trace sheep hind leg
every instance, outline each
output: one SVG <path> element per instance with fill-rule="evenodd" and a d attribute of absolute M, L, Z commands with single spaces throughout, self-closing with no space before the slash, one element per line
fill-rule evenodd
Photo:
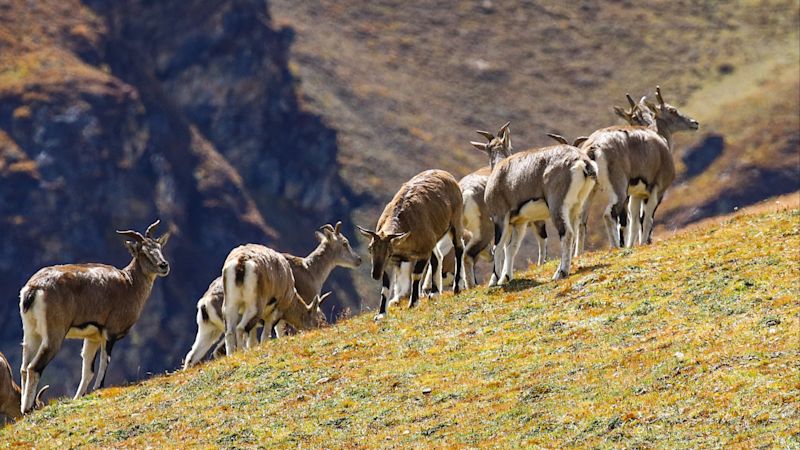
<path fill-rule="evenodd" d="M 663 195 L 659 193 L 658 186 L 654 186 L 651 191 L 648 201 L 645 203 L 643 223 L 643 229 L 641 239 L 645 244 L 650 244 L 652 241 L 652 236 L 654 221 L 654 217 L 657 209 L 661 202 Z"/>
<path fill-rule="evenodd" d="M 546 221 L 538 221 L 533 223 L 534 230 L 534 234 L 536 237 L 538 245 L 538 252 L 537 265 L 542 265 L 546 262 L 547 256 L 547 240 Z"/>
<path fill-rule="evenodd" d="M 569 275 L 574 244 L 573 237 L 573 226 L 569 219 L 568 215 L 559 212 L 554 215 L 554 223 L 559 234 L 561 250 L 561 260 L 558 268 L 553 277 L 554 280 L 565 278 Z"/>
<path fill-rule="evenodd" d="M 625 241 L 625 246 L 629 248 L 632 247 L 639 242 L 639 235 L 641 230 L 640 225 L 641 225 L 640 218 L 642 202 L 641 197 L 631 196 L 628 202 L 628 215 L 629 227 L 627 237 Z"/>
<path fill-rule="evenodd" d="M 488 286 L 496 286 L 500 280 L 500 276 L 502 272 L 505 258 L 506 257 L 505 248 L 511 237 L 510 215 L 507 213 L 501 223 L 495 223 L 494 232 L 493 265 L 493 272 Z"/>
<path fill-rule="evenodd" d="M 26 387 L 28 380 L 28 367 L 31 361 L 38 351 L 42 344 L 42 338 L 33 331 L 29 331 L 24 334 L 22 346 L 22 361 L 20 371 L 21 375 L 22 405 L 26 403 L 27 398 L 25 396 L 27 391 Z M 25 331 L 26 331 L 32 328 L 24 327 Z M 23 321 L 25 317 L 23 316 Z"/>
<path fill-rule="evenodd" d="M 100 347 L 100 341 L 92 339 L 84 338 L 83 347 L 81 352 L 82 362 L 81 379 L 77 390 L 73 398 L 73 399 L 77 399 L 85 395 L 94 373 L 93 368 L 97 352 Z"/>
<path fill-rule="evenodd" d="M 209 322 L 201 320 L 198 326 L 198 332 L 195 341 L 185 359 L 183 368 L 184 370 L 198 363 L 205 355 L 214 344 L 218 341 L 222 334 L 222 331 Z"/>
<path fill-rule="evenodd" d="M 513 279 L 513 273 L 514 261 L 522 243 L 528 224 L 526 223 L 522 223 L 513 226 L 509 242 L 505 247 L 505 255 L 503 272 L 499 284 L 505 284 L 509 282 Z"/>
<path fill-rule="evenodd" d="M 24 415 L 33 408 L 36 394 L 40 378 L 43 371 L 56 355 L 60 349 L 67 332 L 63 331 L 48 330 L 48 334 L 43 338 L 35 356 L 27 366 L 28 378 L 23 395 L 24 400 L 21 404 L 21 411 Z"/>
<path fill-rule="evenodd" d="M 463 240 L 459 232 L 453 230 L 453 241 L 455 257 L 455 274 L 453 284 L 453 291 L 456 295 L 460 293 L 461 289 L 461 282 L 465 275 L 464 272 L 464 247 Z"/>

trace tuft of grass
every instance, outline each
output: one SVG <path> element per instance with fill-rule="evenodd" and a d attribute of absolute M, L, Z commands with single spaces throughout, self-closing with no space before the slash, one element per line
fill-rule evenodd
<path fill-rule="evenodd" d="M 549 280 L 555 261 L 519 274 L 513 289 L 478 288 L 456 296 L 448 294 L 423 302 L 416 310 L 392 309 L 387 319 L 376 324 L 369 315 L 354 316 L 333 327 L 270 342 L 252 350 L 127 387 L 105 389 L 77 401 L 60 400 L 0 431 L 2 447 L 265 447 L 269 448 L 414 447 L 661 447 L 797 447 L 800 443 L 800 334 L 799 285 L 800 212 L 796 207 L 783 211 L 740 215 L 699 227 L 653 245 L 629 251 L 600 251 L 576 259 L 574 275 L 557 283 Z"/>

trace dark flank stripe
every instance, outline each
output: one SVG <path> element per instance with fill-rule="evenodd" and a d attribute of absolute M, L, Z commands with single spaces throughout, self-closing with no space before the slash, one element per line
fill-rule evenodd
<path fill-rule="evenodd" d="M 27 291 L 23 300 L 22 305 L 22 309 L 23 313 L 28 311 L 32 306 L 35 299 L 36 294 L 37 290 L 33 289 Z"/>

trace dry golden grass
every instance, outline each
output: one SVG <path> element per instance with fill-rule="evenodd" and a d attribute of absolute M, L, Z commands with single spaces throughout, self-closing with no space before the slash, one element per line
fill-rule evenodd
<path fill-rule="evenodd" d="M 549 281 L 556 262 L 523 273 L 506 289 L 479 288 L 455 297 L 449 294 L 422 303 L 418 310 L 391 309 L 389 319 L 377 324 L 367 314 L 344 321 L 337 326 L 267 343 L 259 348 L 183 372 L 157 377 L 134 386 L 102 390 L 78 401 L 59 401 L 0 431 L 0 439 L 6 448 L 112 447 L 117 448 L 254 447 L 280 448 L 475 447 L 619 447 L 623 448 L 800 447 L 800 339 L 799 330 L 800 212 L 795 206 L 776 212 L 738 215 L 636 250 L 594 252 L 577 259 L 572 277 L 558 282 Z"/>

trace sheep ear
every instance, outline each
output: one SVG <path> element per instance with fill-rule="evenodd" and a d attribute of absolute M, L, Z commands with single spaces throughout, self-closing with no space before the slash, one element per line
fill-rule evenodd
<path fill-rule="evenodd" d="M 580 147 L 584 142 L 588 140 L 588 137 L 586 136 L 580 136 L 575 139 L 572 145 L 576 147 Z"/>
<path fill-rule="evenodd" d="M 378 238 L 378 234 L 372 231 L 361 227 L 357 225 L 358 226 L 356 226 L 360 233 L 366 237 L 373 239 L 374 239 Z"/>
<path fill-rule="evenodd" d="M 125 245 L 131 256 L 136 257 L 138 254 L 139 250 L 138 243 L 137 243 L 130 241 L 125 241 Z"/>
<path fill-rule="evenodd" d="M 649 110 L 650 109 L 652 112 L 657 113 L 658 111 L 658 109 L 656 105 L 649 101 L 645 100 L 645 104 Z"/>
<path fill-rule="evenodd" d="M 406 232 L 404 233 L 395 233 L 387 236 L 390 240 L 393 246 L 398 244 L 408 237 L 410 234 L 410 232 Z"/>
<path fill-rule="evenodd" d="M 155 219 L 157 220 L 150 225 L 149 225 L 145 233 L 145 237 L 150 238 L 152 238 L 152 236 L 155 230 L 160 223 L 160 219 Z"/>
<path fill-rule="evenodd" d="M 497 136 L 502 136 L 506 133 L 508 133 L 508 129 L 510 125 L 510 120 L 500 127 L 500 128 L 497 134 Z"/>
<path fill-rule="evenodd" d="M 501 138 L 501 142 L 504 147 L 510 147 L 510 131 L 506 127 L 503 132 Z"/>
<path fill-rule="evenodd" d="M 476 130 L 476 134 L 477 133 L 485 138 L 489 141 L 493 140 L 496 137 L 491 133 L 486 131 L 480 130 Z"/>
<path fill-rule="evenodd" d="M 172 233 L 168 232 L 164 234 L 158 239 L 158 241 L 159 245 L 163 248 L 167 243 L 169 240 L 171 236 L 171 234 Z"/>
<path fill-rule="evenodd" d="M 562 144 L 568 145 L 568 141 L 562 136 L 557 134 L 551 133 L 547 133 L 547 136 L 553 139 Z"/>
<path fill-rule="evenodd" d="M 326 240 L 326 239 L 325 235 L 321 232 L 320 231 L 316 231 L 314 232 L 316 239 L 320 242 L 322 242 Z"/>
<path fill-rule="evenodd" d="M 614 106 L 613 109 L 616 115 L 623 119 L 627 121 L 629 117 L 628 116 L 624 109 L 618 106 Z"/>
<path fill-rule="evenodd" d="M 36 395 L 35 399 L 35 403 L 37 404 L 41 404 L 42 403 L 42 399 L 41 398 L 44 392 L 48 390 L 50 387 L 49 385 L 45 385 L 40 389 Z"/>
<path fill-rule="evenodd" d="M 476 148 L 485 152 L 488 150 L 488 145 L 487 143 L 483 143 L 472 141 L 470 141 L 470 144 L 474 146 Z"/>

